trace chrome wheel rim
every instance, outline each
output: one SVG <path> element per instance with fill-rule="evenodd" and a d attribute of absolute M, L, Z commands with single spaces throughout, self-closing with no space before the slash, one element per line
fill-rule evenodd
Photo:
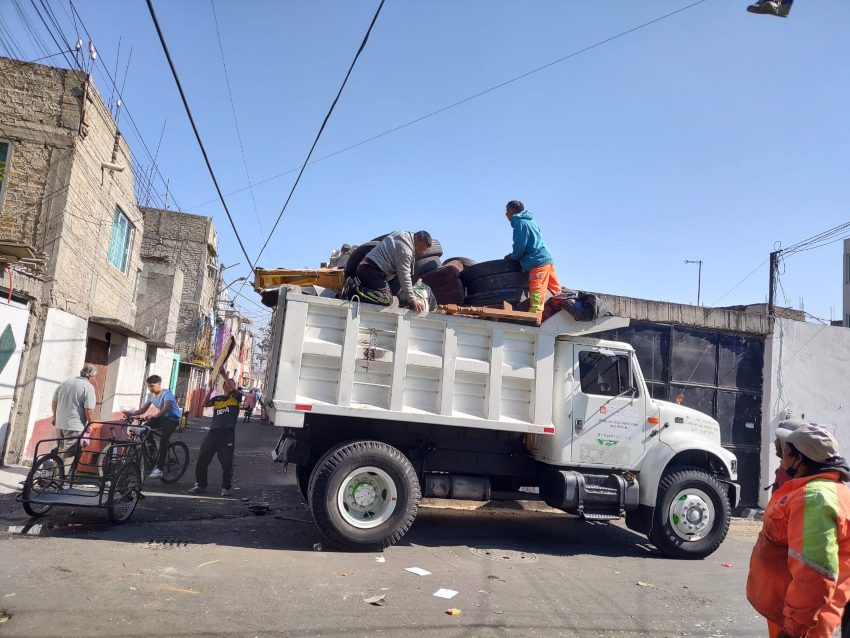
<path fill-rule="evenodd" d="M 385 471 L 377 467 L 370 466 L 357 469 L 348 474 L 342 482 L 337 494 L 337 505 L 341 516 L 349 524 L 359 529 L 371 529 L 379 526 L 388 520 L 396 509 L 398 493 L 395 483 Z"/>
<path fill-rule="evenodd" d="M 711 532 L 716 516 L 714 503 L 707 493 L 699 489 L 688 488 L 680 491 L 671 502 L 668 518 L 671 527 L 679 538 L 691 542 L 703 539 Z"/>

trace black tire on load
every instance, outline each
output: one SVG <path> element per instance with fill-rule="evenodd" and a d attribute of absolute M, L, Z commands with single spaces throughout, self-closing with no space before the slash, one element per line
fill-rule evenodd
<path fill-rule="evenodd" d="M 421 256 L 421 258 L 430 257 L 441 257 L 443 253 L 441 244 L 440 244 L 439 240 L 432 238 L 432 244 Z"/>
<path fill-rule="evenodd" d="M 397 449 L 385 443 L 376 441 L 357 441 L 343 444 L 327 453 L 316 466 L 309 483 L 309 504 L 314 520 L 324 535 L 335 545 L 343 550 L 368 551 L 379 551 L 399 541 L 409 529 L 415 519 L 421 495 L 419 482 L 414 469 L 407 457 Z"/>
<path fill-rule="evenodd" d="M 22 494 L 23 500 L 22 504 L 25 511 L 30 517 L 39 517 L 44 515 L 52 509 L 53 505 L 31 503 L 26 500 L 37 498 L 43 494 L 53 494 L 61 491 L 65 478 L 64 461 L 54 452 L 41 456 L 35 461 L 24 483 Z"/>
<path fill-rule="evenodd" d="M 447 263 L 451 261 L 457 261 L 463 264 L 465 268 L 476 264 L 477 263 L 474 259 L 463 257 L 452 257 L 447 259 L 443 259 L 443 264 Z"/>
<path fill-rule="evenodd" d="M 347 277 L 352 277 L 356 275 L 357 267 L 366 255 L 380 242 L 376 241 L 371 241 L 359 246 L 351 252 L 351 254 L 345 268 L 345 273 Z"/>
<path fill-rule="evenodd" d="M 498 289 L 467 296 L 463 304 L 469 306 L 479 306 L 498 305 L 505 301 L 514 305 L 520 303 L 524 295 L 527 294 L 527 290 L 523 289 L 514 288 L 512 289 Z"/>
<path fill-rule="evenodd" d="M 720 545 L 728 532 L 731 516 L 731 508 L 725 487 L 712 475 L 700 469 L 692 468 L 671 468 L 665 473 L 660 482 L 649 539 L 660 550 L 672 558 L 701 559 L 713 553 Z"/>
<path fill-rule="evenodd" d="M 464 282 L 467 286 L 472 282 L 482 277 L 514 272 L 521 272 L 522 270 L 520 263 L 512 260 L 501 259 L 481 262 L 465 268 L 461 275 Z"/>
<path fill-rule="evenodd" d="M 437 269 L 441 266 L 441 261 L 439 256 L 430 256 L 428 257 L 424 257 L 416 261 L 413 276 L 413 283 L 415 283 L 422 275 Z"/>
<path fill-rule="evenodd" d="M 467 284 L 467 291 L 468 295 L 472 295 L 499 289 L 527 289 L 529 280 L 527 274 L 523 272 L 512 272 L 481 277 L 472 281 Z"/>

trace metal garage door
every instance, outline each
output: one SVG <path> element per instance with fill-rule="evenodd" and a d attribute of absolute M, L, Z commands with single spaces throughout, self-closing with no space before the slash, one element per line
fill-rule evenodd
<path fill-rule="evenodd" d="M 758 501 L 760 468 L 760 434 L 763 358 L 763 338 L 702 329 L 634 321 L 629 327 L 605 333 L 604 337 L 630 343 L 635 349 L 652 395 L 657 398 L 672 401 L 680 394 L 684 397 L 683 404 L 713 416 L 720 424 L 722 445 L 737 455 L 739 463 L 739 481 L 742 487 L 741 506 L 756 506 Z"/>

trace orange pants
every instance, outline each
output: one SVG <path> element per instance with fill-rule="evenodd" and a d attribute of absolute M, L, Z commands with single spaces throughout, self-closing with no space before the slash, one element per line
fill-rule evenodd
<path fill-rule="evenodd" d="M 838 627 L 840 623 L 840 617 L 833 613 L 825 617 L 824 614 L 819 614 L 818 624 L 806 633 L 806 638 L 831 638 Z M 768 626 L 769 638 L 776 638 L 779 634 L 782 626 L 769 620 L 767 622 Z"/>
<path fill-rule="evenodd" d="M 541 316 L 545 302 L 547 290 L 553 294 L 559 294 L 561 291 L 561 286 L 558 280 L 553 264 L 552 263 L 533 268 L 529 272 L 529 282 L 530 312 L 536 313 Z"/>

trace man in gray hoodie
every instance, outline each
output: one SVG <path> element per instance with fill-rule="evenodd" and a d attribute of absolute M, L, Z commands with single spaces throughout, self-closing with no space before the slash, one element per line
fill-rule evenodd
<path fill-rule="evenodd" d="M 353 292 L 361 296 L 364 301 L 381 305 L 389 306 L 392 302 L 392 295 L 387 282 L 397 276 L 400 284 L 399 298 L 401 305 L 409 307 L 421 312 L 426 309 L 425 304 L 416 297 L 413 290 L 412 276 L 417 255 L 423 255 L 431 246 L 433 240 L 427 231 L 421 230 L 416 232 L 402 231 L 392 232 L 370 251 L 357 267 L 357 274 L 360 284 Z"/>

